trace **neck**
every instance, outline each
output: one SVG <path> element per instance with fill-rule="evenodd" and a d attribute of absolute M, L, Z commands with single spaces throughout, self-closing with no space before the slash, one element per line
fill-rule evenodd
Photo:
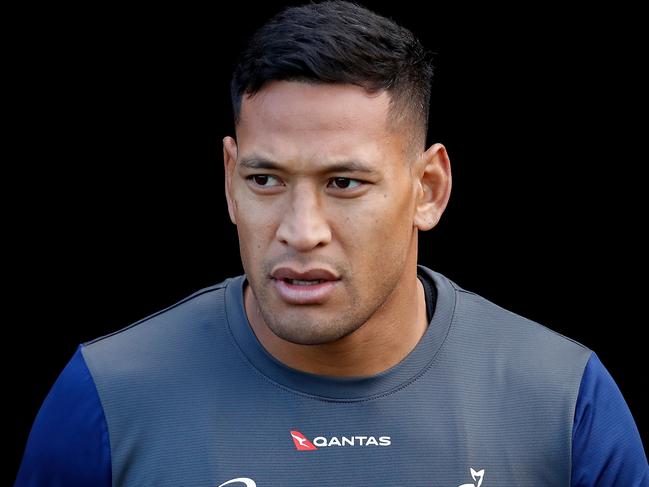
<path fill-rule="evenodd" d="M 258 308 L 258 303 L 250 286 L 246 285 L 244 293 L 245 308 L 251 327 L 264 348 L 275 358 L 286 365 L 295 369 L 319 375 L 338 376 L 368 376 L 377 374 L 395 365 L 405 358 L 415 347 L 427 328 L 426 301 L 422 283 L 417 279 L 416 264 L 408 266 L 399 284 L 381 308 L 376 311 L 373 316 L 354 332 L 336 341 L 319 345 L 301 345 L 289 342 L 275 335 L 265 322 Z"/>

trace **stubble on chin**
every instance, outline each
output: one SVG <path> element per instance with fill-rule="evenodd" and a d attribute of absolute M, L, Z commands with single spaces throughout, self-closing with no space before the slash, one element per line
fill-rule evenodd
<path fill-rule="evenodd" d="M 332 316 L 325 316 L 323 311 L 319 317 L 318 305 L 294 305 L 290 311 L 281 311 L 273 310 L 271 306 L 264 306 L 266 296 L 262 296 L 261 301 L 257 303 L 257 309 L 266 326 L 278 337 L 289 342 L 300 345 L 321 345 L 331 343 L 341 339 L 359 329 L 370 317 L 358 312 L 359 308 L 354 299 L 347 310 L 341 310 Z M 356 309 L 356 313 L 349 311 Z"/>

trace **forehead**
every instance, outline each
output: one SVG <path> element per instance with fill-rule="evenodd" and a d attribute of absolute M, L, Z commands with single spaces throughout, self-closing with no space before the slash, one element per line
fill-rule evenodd
<path fill-rule="evenodd" d="M 387 120 L 390 98 L 386 91 L 369 94 L 361 87 L 345 84 L 312 84 L 288 81 L 272 81 L 252 97 L 243 97 L 240 121 L 237 127 L 237 137 L 241 149 L 268 152 L 278 157 L 308 157 L 308 152 L 338 156 L 349 156 L 356 152 L 372 153 L 376 156 L 384 152 L 399 149 L 401 141 L 397 134 L 388 130 Z"/>

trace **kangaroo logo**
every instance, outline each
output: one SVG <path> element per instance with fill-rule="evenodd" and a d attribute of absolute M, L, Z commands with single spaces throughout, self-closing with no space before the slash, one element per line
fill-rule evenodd
<path fill-rule="evenodd" d="M 317 447 L 314 446 L 312 442 L 307 439 L 301 432 L 294 430 L 290 432 L 297 450 L 317 450 Z"/>
<path fill-rule="evenodd" d="M 472 468 L 470 468 L 470 472 L 472 477 L 474 481 L 477 481 L 477 485 L 472 483 L 468 483 L 460 485 L 459 487 L 480 487 L 482 483 L 484 475 L 485 470 L 483 469 L 477 471 Z"/>

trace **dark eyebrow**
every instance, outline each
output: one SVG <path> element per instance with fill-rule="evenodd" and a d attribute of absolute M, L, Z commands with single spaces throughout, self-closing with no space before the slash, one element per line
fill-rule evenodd
<path fill-rule="evenodd" d="M 324 167 L 318 172 L 323 173 L 332 173 L 359 172 L 364 173 L 375 174 L 378 172 L 370 167 L 358 161 L 346 161 L 341 163 L 337 163 Z M 250 169 L 258 169 L 285 170 L 281 165 L 273 161 L 262 158 L 254 157 L 249 157 L 238 162 L 239 166 Z"/>
<path fill-rule="evenodd" d="M 358 172 L 362 173 L 375 174 L 377 171 L 360 162 L 354 161 L 347 161 L 345 162 L 333 164 L 324 168 L 321 172 L 326 173 L 333 173 Z"/>
<path fill-rule="evenodd" d="M 239 161 L 238 165 L 249 169 L 267 169 L 280 170 L 281 168 L 278 164 L 272 161 L 259 158 L 253 157 L 251 158 L 247 158 Z"/>

